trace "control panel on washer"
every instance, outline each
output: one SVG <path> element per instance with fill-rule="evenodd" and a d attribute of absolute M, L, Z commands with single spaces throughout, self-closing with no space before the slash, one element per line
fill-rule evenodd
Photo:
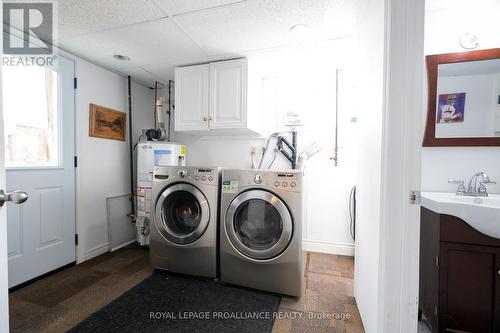
<path fill-rule="evenodd" d="M 201 168 L 179 167 L 163 167 L 158 166 L 154 167 L 153 176 L 154 182 L 163 181 L 168 180 L 172 182 L 175 181 L 183 181 L 198 182 L 208 184 L 217 184 L 219 172 L 217 168 Z"/>

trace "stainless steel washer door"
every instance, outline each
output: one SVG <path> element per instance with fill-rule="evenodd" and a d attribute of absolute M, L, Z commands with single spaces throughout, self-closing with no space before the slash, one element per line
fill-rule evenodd
<path fill-rule="evenodd" d="M 261 190 L 252 190 L 239 194 L 231 203 L 226 211 L 225 227 L 226 233 L 229 239 L 235 248 L 244 255 L 254 259 L 265 260 L 275 257 L 284 251 L 288 245 L 291 239 L 293 230 L 293 224 L 291 215 L 285 204 L 276 196 L 269 192 Z"/>
<path fill-rule="evenodd" d="M 205 231 L 209 222 L 210 210 L 207 200 L 201 191 L 193 185 L 185 183 L 180 183 L 166 188 L 159 197 L 155 206 L 155 223 L 161 235 L 168 240 L 176 244 L 183 245 L 192 243 L 201 237 Z"/>

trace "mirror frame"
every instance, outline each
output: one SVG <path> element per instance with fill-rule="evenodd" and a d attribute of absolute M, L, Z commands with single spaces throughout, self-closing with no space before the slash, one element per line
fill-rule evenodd
<path fill-rule="evenodd" d="M 426 60 L 428 83 L 428 106 L 425 133 L 423 140 L 423 147 L 456 147 L 479 146 L 500 146 L 500 137 L 478 137 L 456 138 L 435 138 L 437 88 L 438 72 L 438 65 L 462 62 L 486 60 L 496 59 L 500 58 L 500 48 L 495 49 L 489 49 L 456 53 L 430 55 L 426 56 Z"/>

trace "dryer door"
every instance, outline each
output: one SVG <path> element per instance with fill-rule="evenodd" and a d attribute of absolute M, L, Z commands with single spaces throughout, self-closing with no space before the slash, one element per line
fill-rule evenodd
<path fill-rule="evenodd" d="M 291 240 L 293 229 L 293 224 L 291 215 L 288 209 L 281 199 L 269 192 L 261 190 L 252 190 L 239 194 L 231 203 L 226 213 L 225 226 L 226 234 L 235 248 L 244 255 L 254 259 L 263 260 L 270 259 L 277 256 L 285 250 Z"/>
<path fill-rule="evenodd" d="M 166 188 L 158 198 L 155 207 L 155 223 L 161 235 L 168 240 L 176 244 L 183 245 L 192 243 L 201 237 L 205 231 L 209 222 L 210 210 L 207 200 L 201 191 L 193 185 L 185 183 L 179 183 Z"/>

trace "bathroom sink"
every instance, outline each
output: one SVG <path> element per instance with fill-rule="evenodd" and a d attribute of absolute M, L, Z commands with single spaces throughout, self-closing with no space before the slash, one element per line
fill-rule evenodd
<path fill-rule="evenodd" d="M 427 192 L 422 192 L 421 197 L 421 205 L 424 207 L 437 213 L 455 216 L 461 219 L 478 231 L 492 237 L 500 239 L 500 195 L 495 194 L 491 194 L 487 197 L 458 196 L 453 193 Z"/>
<path fill-rule="evenodd" d="M 481 197 L 461 196 L 451 195 L 450 199 L 453 201 L 466 204 L 479 205 L 481 205 L 491 207 L 495 207 L 500 209 L 500 195 L 492 195 L 488 197 Z"/>

